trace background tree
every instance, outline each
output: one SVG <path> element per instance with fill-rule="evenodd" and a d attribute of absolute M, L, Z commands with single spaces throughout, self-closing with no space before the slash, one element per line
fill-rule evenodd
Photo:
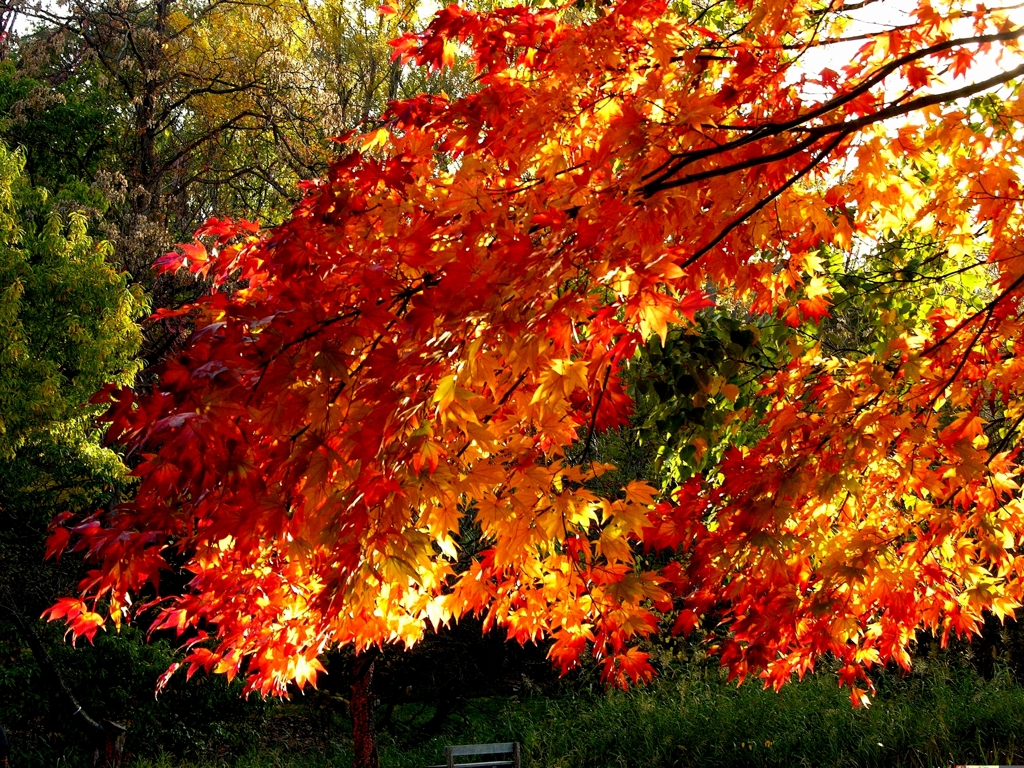
<path fill-rule="evenodd" d="M 116 164 L 125 178 L 135 215 L 156 216 L 174 238 L 189 236 L 209 215 L 236 212 L 269 222 L 278 221 L 298 198 L 297 181 L 322 175 L 334 150 L 330 139 L 380 115 L 388 101 L 429 88 L 455 90 L 465 87 L 465 71 L 430 82 L 390 61 L 389 40 L 420 23 L 416 3 L 408 3 L 387 18 L 365 3 L 308 4 L 289 1 L 238 3 L 135 2 L 114 4 L 92 1 L 72 3 L 60 14 L 41 5 L 23 11 L 43 24 L 31 40 L 23 40 L 20 51 L 26 72 L 38 71 L 51 83 L 88 79 L 92 93 L 104 93 L 108 103 L 126 106 L 107 127 L 119 144 Z"/>
<path fill-rule="evenodd" d="M 91 422 L 97 409 L 85 407 L 93 391 L 107 381 L 129 384 L 140 365 L 133 359 L 142 337 L 136 321 L 146 307 L 139 291 L 128 288 L 126 276 L 108 266 L 109 244 L 94 241 L 88 234 L 85 215 L 73 212 L 66 223 L 49 203 L 47 193 L 28 184 L 22 173 L 23 157 L 0 146 L 0 286 L 0 326 L 3 330 L 0 346 L 0 535 L 0 607 L 29 650 L 65 716 L 79 715 L 99 742 L 116 742 L 122 729 L 96 720 L 83 708 L 51 659 L 36 620 L 48 603 L 79 580 L 79 570 L 55 564 L 42 565 L 42 547 L 49 520 L 68 508 L 87 509 L 116 500 L 116 490 L 127 484 L 127 471 L 116 453 L 99 445 L 99 435 Z"/>

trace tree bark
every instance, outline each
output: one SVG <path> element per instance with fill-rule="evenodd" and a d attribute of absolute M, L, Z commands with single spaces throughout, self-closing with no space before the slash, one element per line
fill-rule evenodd
<path fill-rule="evenodd" d="M 376 649 L 370 649 L 355 656 L 352 668 L 352 685 L 350 703 L 350 711 L 353 722 L 353 742 L 354 750 L 352 768 L 376 768 L 380 766 L 374 726 L 374 703 L 372 691 L 373 672 L 377 654 Z"/>

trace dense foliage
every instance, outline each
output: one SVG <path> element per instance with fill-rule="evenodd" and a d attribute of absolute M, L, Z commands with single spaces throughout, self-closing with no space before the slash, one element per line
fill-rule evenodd
<path fill-rule="evenodd" d="M 267 235 L 245 221 L 209 220 L 196 241 L 159 261 L 211 281 L 214 291 L 161 317 L 187 317 L 197 328 L 148 393 L 108 389 L 110 438 L 144 455 L 133 503 L 98 513 L 53 534 L 52 545 L 88 550 L 96 564 L 80 599 L 67 598 L 50 613 L 92 636 L 107 614 L 117 622 L 130 612 L 130 597 L 181 558 L 193 576 L 185 592 L 164 604 L 157 625 L 184 634 L 190 673 L 201 668 L 246 676 L 249 690 L 284 692 L 316 678 L 319 654 L 337 644 L 362 648 L 398 640 L 412 646 L 427 629 L 476 612 L 518 640 L 552 637 L 551 658 L 571 670 L 585 651 L 600 659 L 606 681 L 649 679 L 652 670 L 636 640 L 659 631 L 659 619 L 675 613 L 674 633 L 690 631 L 702 618 L 715 618 L 722 662 L 780 685 L 827 654 L 842 660 L 841 678 L 863 699 L 866 670 L 879 661 L 909 666 L 908 647 L 922 627 L 944 636 L 974 632 L 986 610 L 1003 617 L 1021 604 L 1016 437 L 1022 419 L 1016 348 L 1021 284 L 1017 90 L 1005 87 L 1024 67 L 982 71 L 986 55 L 1009 62 L 1024 34 L 1002 11 L 919 4 L 905 25 L 845 37 L 850 12 L 817 3 L 738 2 L 727 19 L 688 15 L 654 0 L 625 0 L 582 20 L 565 9 L 441 10 L 422 34 L 408 33 L 393 44 L 400 60 L 443 71 L 463 45 L 479 90 L 459 98 L 423 95 L 391 105 L 380 127 L 348 138 L 350 151 L 311 183 L 291 218 Z M 739 365 L 713 376 L 699 367 L 692 402 L 714 409 L 718 459 L 706 436 L 692 440 L 694 460 L 670 495 L 636 479 L 612 497 L 599 497 L 588 486 L 606 468 L 592 462 L 588 445 L 599 431 L 628 423 L 631 402 L 622 377 L 642 345 L 693 325 L 710 306 L 744 319 L 734 340 Z M 803 63 L 804 52 L 860 47 L 839 69 Z M 750 375 L 744 360 L 751 346 L 769 362 L 744 388 L 726 377 Z M 760 329 L 775 320 L 790 330 L 769 350 Z"/>
<path fill-rule="evenodd" d="M 227 725 L 215 713 L 238 690 L 286 695 L 332 671 L 308 710 L 371 709 L 372 658 L 384 725 L 402 745 L 435 733 L 472 697 L 552 689 L 538 662 L 546 653 L 559 671 L 622 686 L 667 670 L 662 647 L 696 635 L 736 676 L 759 675 L 775 686 L 824 664 L 863 702 L 888 661 L 909 670 L 928 630 L 998 680 L 1021 638 L 999 624 L 1024 601 L 1019 484 L 1021 291 L 1020 38 L 1013 10 L 955 3 L 673 2 L 646 0 L 507 8 L 488 2 L 443 9 L 403 3 L 77 0 L 65 6 L 9 5 L 36 26 L 0 43 L 0 208 L 0 714 L 36 762 L 195 748 L 256 739 L 268 710 L 239 703 Z M 70 648 L 36 617 L 62 595 L 49 614 L 96 644 Z M 195 671 L 242 676 L 231 691 Z M 148 700 L 157 670 L 167 669 L 161 700 Z M 152 262 L 199 227 L 197 240 Z M 402 719 L 412 701 L 433 715 Z M 985 630 L 969 652 L 955 639 Z M 502 637 L 529 645 L 498 653 Z M 95 418 L 111 421 L 105 444 Z"/>

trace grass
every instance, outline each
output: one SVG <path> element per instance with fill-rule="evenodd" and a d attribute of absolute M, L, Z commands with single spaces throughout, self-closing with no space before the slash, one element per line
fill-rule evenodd
<path fill-rule="evenodd" d="M 680 766 L 946 766 L 955 762 L 996 763 L 1024 762 L 1024 746 L 1018 740 L 1024 713 L 1024 690 L 1005 677 L 986 683 L 971 673 L 940 668 L 909 679 L 883 678 L 872 708 L 855 710 L 830 675 L 823 674 L 784 688 L 780 695 L 748 684 L 738 688 L 726 683 L 716 669 L 690 669 L 643 689 L 591 698 L 537 699 L 507 704 L 492 718 L 469 719 L 474 726 L 452 735 L 458 741 L 518 740 L 523 743 L 525 765 L 534 768 L 578 768 L 591 767 L 668 768 Z M 418 768 L 437 761 L 443 744 L 411 753 L 388 750 L 383 754 L 387 768 Z"/>
<path fill-rule="evenodd" d="M 923 661 L 913 675 L 886 674 L 877 678 L 878 693 L 870 709 L 854 709 L 833 675 L 822 673 L 785 687 L 779 695 L 748 683 L 738 688 L 726 682 L 719 669 L 697 664 L 678 666 L 647 687 L 625 692 L 473 700 L 466 703 L 444 732 L 426 740 L 413 740 L 416 708 L 396 711 L 396 719 L 407 726 L 381 735 L 381 761 L 384 768 L 419 768 L 440 762 L 446 744 L 518 740 L 523 746 L 523 768 L 649 768 L 806 766 L 816 768 L 866 766 L 948 766 L 955 763 L 1024 764 L 1024 689 L 1003 671 L 987 682 L 971 671 Z M 176 763 L 169 758 L 136 761 L 135 768 L 345 768 L 352 759 L 344 737 L 347 725 L 340 716 L 333 724 L 338 738 L 322 741 L 316 749 L 262 747 L 238 758 L 221 757 L 212 762 Z"/>

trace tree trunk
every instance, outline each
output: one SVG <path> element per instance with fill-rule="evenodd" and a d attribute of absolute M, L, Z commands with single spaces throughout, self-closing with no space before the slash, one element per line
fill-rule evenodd
<path fill-rule="evenodd" d="M 350 711 L 353 722 L 353 735 L 354 755 L 352 768 L 380 768 L 374 726 L 374 703 L 372 689 L 374 666 L 377 654 L 376 649 L 370 649 L 355 656 L 352 668 L 352 686 L 350 702 Z"/>

